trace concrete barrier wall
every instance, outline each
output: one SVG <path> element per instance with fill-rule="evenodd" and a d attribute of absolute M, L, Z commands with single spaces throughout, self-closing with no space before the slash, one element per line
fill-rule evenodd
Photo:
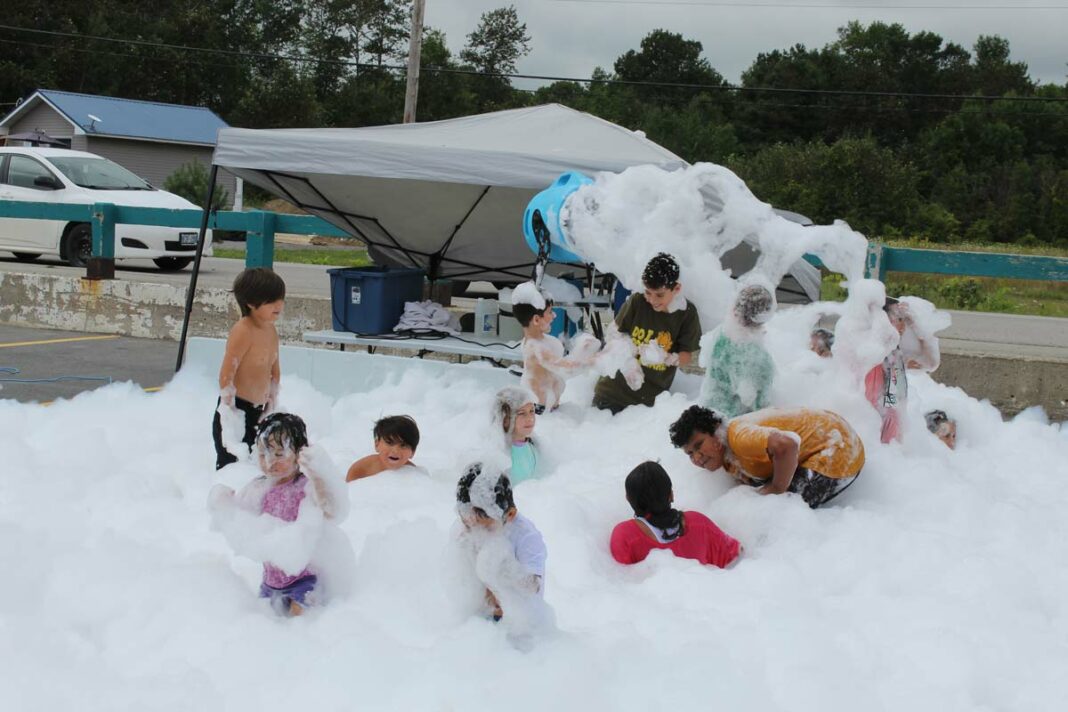
<path fill-rule="evenodd" d="M 165 284 L 116 280 L 93 281 L 80 278 L 27 273 L 0 272 L 0 323 L 98 333 L 119 334 L 144 338 L 177 340 L 181 333 L 187 288 Z M 192 313 L 189 334 L 201 336 L 225 337 L 239 316 L 239 310 L 228 290 L 203 288 L 197 291 Z M 300 342 L 304 331 L 328 329 L 331 325 L 330 302 L 321 298 L 288 296 L 283 316 L 278 323 L 279 336 L 285 341 Z"/>
<path fill-rule="evenodd" d="M 1012 415 L 1026 408 L 1041 405 L 1053 421 L 1068 422 L 1068 362 L 1062 361 L 1015 358 L 954 353 L 942 353 L 941 366 L 931 375 L 935 380 L 946 385 L 959 387 L 972 396 L 989 399 L 1003 414 Z"/>

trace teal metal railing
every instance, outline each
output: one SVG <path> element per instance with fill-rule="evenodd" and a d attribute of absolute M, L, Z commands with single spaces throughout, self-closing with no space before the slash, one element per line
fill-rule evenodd
<path fill-rule="evenodd" d="M 115 226 L 121 224 L 147 225 L 167 227 L 200 229 L 204 211 L 193 209 L 178 209 L 127 207 L 107 203 L 87 204 L 67 204 L 14 201 L 0 201 L 0 218 L 45 219 L 91 224 L 93 239 L 92 253 L 94 257 L 114 260 L 115 251 Z M 208 218 L 208 229 L 246 232 L 246 267 L 273 267 L 275 234 L 280 233 L 350 237 L 348 233 L 318 217 L 281 214 L 265 211 L 254 210 L 245 212 L 225 211 L 210 212 Z"/>
<path fill-rule="evenodd" d="M 995 253 L 961 252 L 891 247 L 873 242 L 869 247 L 866 269 L 867 275 L 883 280 L 889 271 L 1056 281 L 1068 281 L 1068 262 L 1066 258 Z M 200 228 L 203 211 L 192 209 L 134 208 L 104 203 L 90 205 L 12 201 L 0 201 L 0 217 L 61 220 L 91 224 L 93 233 L 93 257 L 114 259 L 115 225 L 132 224 L 185 228 Z M 207 228 L 228 231 L 246 232 L 246 267 L 273 266 L 275 233 L 310 234 L 351 238 L 348 233 L 318 217 L 289 215 L 255 210 L 246 212 L 220 211 L 209 213 Z M 818 259 L 810 255 L 805 259 L 820 267 Z"/>

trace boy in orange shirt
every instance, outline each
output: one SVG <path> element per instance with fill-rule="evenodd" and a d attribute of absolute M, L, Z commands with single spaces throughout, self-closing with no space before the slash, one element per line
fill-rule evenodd
<path fill-rule="evenodd" d="M 864 465 L 864 447 L 858 435 L 841 416 L 829 411 L 804 408 L 769 408 L 752 412 L 727 421 L 714 411 L 698 406 L 690 406 L 670 428 L 671 443 L 683 450 L 696 466 L 713 471 L 722 467 L 739 482 L 760 487 L 761 494 L 797 493 L 813 508 L 829 502 L 853 483 Z"/>

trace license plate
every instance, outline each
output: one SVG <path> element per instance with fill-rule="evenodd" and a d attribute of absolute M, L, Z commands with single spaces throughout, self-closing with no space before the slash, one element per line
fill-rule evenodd
<path fill-rule="evenodd" d="M 180 233 L 179 238 L 179 242 L 180 246 L 195 246 L 198 241 L 198 233 L 194 232 L 188 232 L 186 233 Z"/>

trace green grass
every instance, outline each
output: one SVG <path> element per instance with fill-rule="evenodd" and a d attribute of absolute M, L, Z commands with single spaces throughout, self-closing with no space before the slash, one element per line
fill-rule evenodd
<path fill-rule="evenodd" d="M 274 257 L 275 262 L 289 263 L 312 264 L 343 267 L 350 266 L 366 266 L 372 264 L 366 250 L 361 248 L 355 248 L 348 250 L 280 249 L 275 248 Z M 214 257 L 244 260 L 246 254 L 244 249 L 222 248 L 214 248 Z"/>
<path fill-rule="evenodd" d="M 940 308 L 962 310 L 1060 317 L 1068 317 L 1068 284 L 1062 282 L 1021 280 L 979 277 L 965 277 L 927 274 L 890 272 L 887 276 L 887 293 L 891 296 L 911 295 L 927 299 Z M 846 292 L 841 286 L 841 275 L 824 274 L 820 298 L 832 301 L 843 301 Z"/>

